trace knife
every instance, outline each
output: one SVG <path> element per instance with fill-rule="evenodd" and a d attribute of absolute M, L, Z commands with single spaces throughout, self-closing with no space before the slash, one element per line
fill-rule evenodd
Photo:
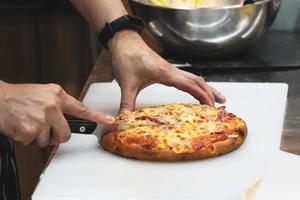
<path fill-rule="evenodd" d="M 77 118 L 72 116 L 66 115 L 64 115 L 69 126 L 71 131 L 71 133 L 82 134 L 92 134 L 95 130 L 97 126 L 97 123 L 88 120 Z"/>

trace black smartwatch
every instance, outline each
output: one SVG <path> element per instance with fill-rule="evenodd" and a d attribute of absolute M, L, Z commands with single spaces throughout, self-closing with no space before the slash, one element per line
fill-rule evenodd
<path fill-rule="evenodd" d="M 106 23 L 104 27 L 99 34 L 98 37 L 100 41 L 105 48 L 107 48 L 107 44 L 108 40 L 112 38 L 118 31 L 126 29 L 130 29 L 135 31 L 139 33 L 142 33 L 145 27 L 144 22 L 139 18 L 128 15 L 121 16 L 123 17 L 118 18 L 110 23 Z"/>

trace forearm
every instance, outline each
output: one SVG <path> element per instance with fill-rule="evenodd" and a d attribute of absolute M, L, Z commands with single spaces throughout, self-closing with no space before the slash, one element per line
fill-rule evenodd
<path fill-rule="evenodd" d="M 81 14 L 98 33 L 104 26 L 106 22 L 110 22 L 119 17 L 128 13 L 123 5 L 121 0 L 70 0 L 73 4 L 78 10 Z"/>

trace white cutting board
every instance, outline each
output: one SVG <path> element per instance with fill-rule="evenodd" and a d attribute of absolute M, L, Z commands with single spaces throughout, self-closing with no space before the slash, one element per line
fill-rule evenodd
<path fill-rule="evenodd" d="M 33 195 L 32 200 L 56 200 L 77 199 L 84 200 L 115 199 L 146 200 L 175 199 L 232 200 L 241 200 L 244 190 L 264 175 L 269 158 L 278 152 L 280 144 L 288 88 L 287 84 L 255 83 L 210 83 L 227 97 L 227 110 L 244 118 L 248 125 L 249 133 L 247 140 L 239 149 L 229 154 L 220 157 L 198 161 L 170 163 L 140 161 L 123 158 L 104 151 L 98 146 L 96 136 L 73 135 L 68 143 L 60 146 L 52 161 L 44 173 Z M 116 83 L 101 83 L 91 85 L 83 102 L 96 109 L 112 114 L 116 114 L 119 105 L 120 91 Z M 191 96 L 176 89 L 159 85 L 154 85 L 142 91 L 137 101 L 138 107 L 177 102 L 196 102 Z M 98 127 L 97 131 L 101 131 L 103 127 Z"/>
<path fill-rule="evenodd" d="M 270 162 L 268 165 L 266 173 L 261 184 L 258 189 L 258 191 L 255 196 L 255 200 L 298 200 L 300 196 L 300 175 L 299 171 L 300 167 L 300 156 L 282 151 L 270 160 Z"/>

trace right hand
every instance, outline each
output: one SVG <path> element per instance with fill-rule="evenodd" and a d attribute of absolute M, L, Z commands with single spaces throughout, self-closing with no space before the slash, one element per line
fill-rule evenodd
<path fill-rule="evenodd" d="M 49 144 L 54 145 L 65 142 L 69 139 L 71 135 L 69 127 L 63 113 L 68 114 L 72 116 L 92 121 L 101 124 L 108 125 L 114 123 L 114 118 L 103 113 L 95 111 L 91 109 L 67 94 L 60 86 L 53 84 L 9 84 L 4 82 L 0 82 L 0 132 L 15 141 L 26 145 L 34 143 L 43 148 Z"/>
<path fill-rule="evenodd" d="M 215 102 L 223 103 L 227 100 L 221 93 L 206 83 L 203 78 L 176 68 L 165 60 L 150 48 L 146 44 L 140 36 L 140 35 L 133 31 L 129 30 L 124 30 L 119 32 L 109 41 L 108 45 L 111 56 L 113 71 L 116 79 L 121 88 L 121 92 L 122 94 L 121 99 L 120 112 L 131 111 L 135 109 L 135 104 L 137 96 L 141 90 L 152 84 L 157 83 L 163 84 L 169 86 L 171 86 L 189 93 L 194 97 L 199 100 L 200 103 L 213 106 Z"/>

